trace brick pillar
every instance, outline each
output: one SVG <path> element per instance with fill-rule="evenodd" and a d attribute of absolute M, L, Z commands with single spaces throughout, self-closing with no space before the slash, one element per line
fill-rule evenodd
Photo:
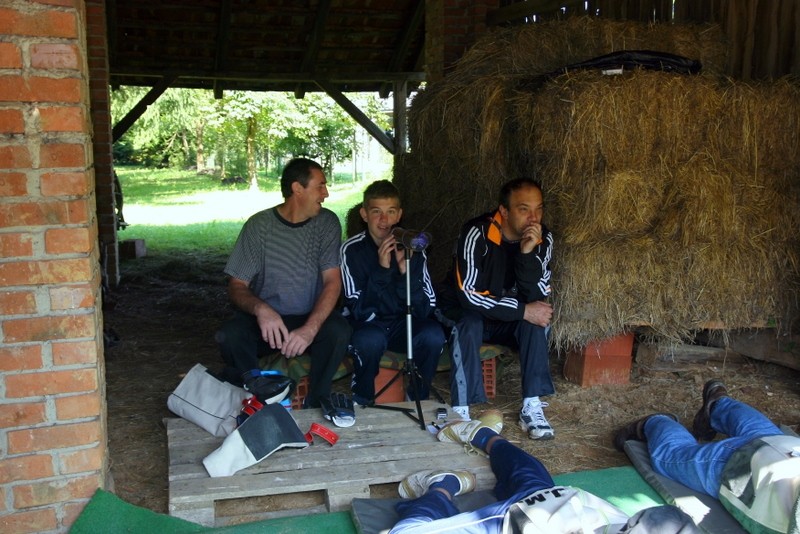
<path fill-rule="evenodd" d="M 95 490 L 106 485 L 107 457 L 99 257 L 92 152 L 84 0 L 52 0 L 48 2 L 17 0 L 0 5 L 0 123 L 0 532 L 66 532 Z"/>
<path fill-rule="evenodd" d="M 479 36 L 487 31 L 486 20 L 487 13 L 498 8 L 501 0 L 426 0 L 426 14 L 425 69 L 428 82 L 434 82 L 442 79 L 453 65 L 476 41 Z"/>
<path fill-rule="evenodd" d="M 93 132 L 93 147 L 99 240 L 109 286 L 116 286 L 119 281 L 119 257 L 115 195 L 116 186 L 113 179 L 113 165 L 109 81 L 108 47 L 105 0 L 85 0 L 86 14 L 87 49 L 91 100 L 90 109 Z"/>

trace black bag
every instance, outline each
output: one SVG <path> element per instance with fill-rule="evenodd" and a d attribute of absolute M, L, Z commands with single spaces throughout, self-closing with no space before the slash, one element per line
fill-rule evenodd
<path fill-rule="evenodd" d="M 290 397 L 296 386 L 296 382 L 289 377 L 282 374 L 277 371 L 263 371 L 255 369 L 242 374 L 242 380 L 244 385 L 244 389 L 251 393 L 263 404 L 268 404 L 279 403 L 285 399 Z"/>

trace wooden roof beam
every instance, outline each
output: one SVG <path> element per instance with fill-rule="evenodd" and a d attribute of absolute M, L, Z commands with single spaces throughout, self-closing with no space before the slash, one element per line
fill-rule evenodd
<path fill-rule="evenodd" d="M 172 75 L 165 76 L 152 87 L 142 98 L 112 129 L 112 143 L 118 141 L 145 111 L 149 105 L 156 101 L 177 78 L 177 76 Z"/>
<path fill-rule="evenodd" d="M 230 0 L 222 0 L 220 7 L 220 11 L 214 62 L 214 72 L 218 72 L 221 69 L 225 59 L 228 55 L 230 39 L 230 32 L 231 10 Z M 223 90 L 219 83 L 215 78 L 213 85 L 213 93 L 215 99 L 221 99 L 223 95 Z"/>
<path fill-rule="evenodd" d="M 317 59 L 321 42 L 325 32 L 325 28 L 330 10 L 331 4 L 331 0 L 322 0 L 319 4 L 315 17 L 315 21 L 303 59 L 300 69 L 300 73 L 307 73 L 312 71 Z M 305 90 L 301 81 L 296 87 L 294 93 L 295 97 L 299 99 L 304 98 Z"/>
<path fill-rule="evenodd" d="M 395 49 L 393 56 L 390 61 L 388 70 L 393 71 L 400 69 L 404 58 L 408 53 L 414 37 L 419 30 L 425 19 L 425 0 L 419 0 L 412 16 L 406 25 L 402 33 L 399 44 Z M 380 88 L 379 92 L 380 98 L 386 98 L 392 88 L 391 84 L 386 83 Z"/>
<path fill-rule="evenodd" d="M 396 149 L 395 144 L 393 140 L 340 91 L 333 86 L 329 81 L 317 80 L 316 84 L 323 90 L 359 124 L 385 148 L 391 153 L 395 155 Z"/>

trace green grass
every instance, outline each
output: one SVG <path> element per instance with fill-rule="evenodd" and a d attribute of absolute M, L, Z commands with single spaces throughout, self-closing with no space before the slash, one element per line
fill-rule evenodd
<path fill-rule="evenodd" d="M 272 181 L 271 191 L 250 192 L 246 183 L 223 187 L 213 178 L 190 171 L 170 169 L 149 169 L 134 167 L 116 167 L 124 196 L 123 215 L 129 226 L 119 232 L 119 240 L 144 239 L 149 255 L 187 254 L 194 256 L 203 251 L 215 255 L 229 253 L 245 220 L 255 212 L 279 204 L 282 200 L 277 182 Z M 362 199 L 363 190 L 369 182 L 355 184 L 339 182 L 329 188 L 330 195 L 323 205 L 338 215 L 344 232 L 348 210 Z M 270 181 L 265 179 L 260 186 L 269 187 Z"/>

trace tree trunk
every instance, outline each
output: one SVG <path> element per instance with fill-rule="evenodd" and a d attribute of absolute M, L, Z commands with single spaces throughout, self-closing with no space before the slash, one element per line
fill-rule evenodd
<path fill-rule="evenodd" d="M 196 169 L 198 173 L 204 171 L 206 165 L 205 160 L 203 139 L 204 127 L 204 123 L 202 120 L 197 122 L 195 129 L 196 135 L 196 152 L 195 156 L 196 164 Z"/>
<path fill-rule="evenodd" d="M 257 128 L 256 117 L 249 117 L 247 125 L 246 152 L 248 179 L 249 178 L 251 190 L 258 190 L 256 162 L 255 147 L 255 139 Z"/>

